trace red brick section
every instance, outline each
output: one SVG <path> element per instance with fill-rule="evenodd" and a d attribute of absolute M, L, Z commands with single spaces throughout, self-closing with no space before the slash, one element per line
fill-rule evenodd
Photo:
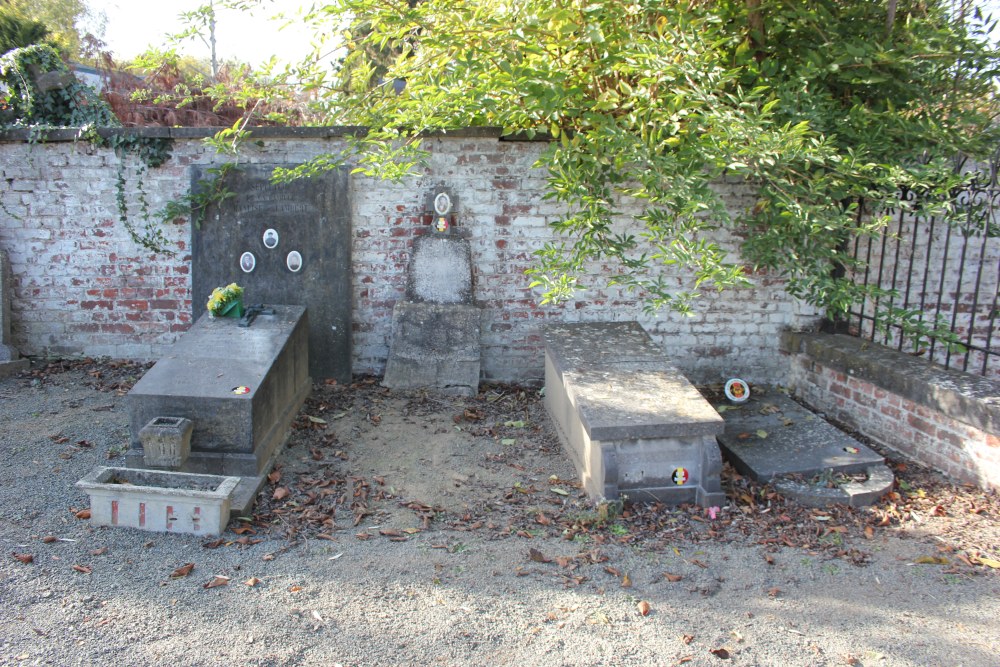
<path fill-rule="evenodd" d="M 793 355 L 791 373 L 797 393 L 806 401 L 832 418 L 904 454 L 912 459 L 939 470 L 958 480 L 987 488 L 1000 489 L 1000 437 L 959 421 L 940 412 L 890 392 L 865 379 L 847 375 L 823 365 L 804 354 Z"/>

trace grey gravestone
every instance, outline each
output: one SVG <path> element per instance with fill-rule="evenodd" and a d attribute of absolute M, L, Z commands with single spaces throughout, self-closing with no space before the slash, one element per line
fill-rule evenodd
<path fill-rule="evenodd" d="M 450 304 L 457 303 L 472 304 L 472 282 L 471 249 L 468 240 L 452 236 L 439 236 L 425 235 L 415 239 L 408 273 L 407 292 L 407 300 L 414 302 L 426 302 L 442 304 Z"/>
<path fill-rule="evenodd" d="M 25 370 L 29 367 L 28 359 L 21 359 L 18 351 L 11 343 L 11 306 L 12 274 L 9 259 L 5 251 L 0 250 L 0 377 Z"/>
<path fill-rule="evenodd" d="M 450 224 L 445 231 L 433 232 L 415 239 L 408 269 L 407 300 L 394 306 L 390 349 L 383 384 L 392 389 L 432 388 L 446 393 L 472 395 L 477 394 L 481 364 L 481 346 L 480 342 L 482 310 L 473 300 L 471 248 L 467 239 L 452 235 Z"/>
<path fill-rule="evenodd" d="M 159 417 L 185 418 L 193 423 L 188 457 L 178 470 L 185 472 L 254 478 L 250 494 L 233 506 L 242 509 L 262 483 L 288 433 L 291 423 L 312 387 L 309 375 L 308 322 L 305 307 L 274 305 L 275 314 L 260 314 L 249 327 L 239 327 L 237 319 L 202 316 L 134 386 L 126 398 L 130 425 L 130 448 L 126 455 L 126 466 L 140 469 L 146 464 L 141 431 Z"/>
<path fill-rule="evenodd" d="M 226 177 L 225 187 L 234 194 L 225 201 L 210 206 L 199 228 L 192 227 L 193 312 L 196 318 L 205 311 L 205 304 L 213 288 L 235 282 L 244 287 L 246 304 L 296 304 L 308 307 L 310 373 L 315 377 L 349 381 L 351 373 L 352 298 L 351 279 L 351 219 L 347 169 L 341 169 L 280 185 L 270 183 L 274 165 L 250 165 Z M 192 190 L 207 176 L 201 168 L 193 169 Z"/>

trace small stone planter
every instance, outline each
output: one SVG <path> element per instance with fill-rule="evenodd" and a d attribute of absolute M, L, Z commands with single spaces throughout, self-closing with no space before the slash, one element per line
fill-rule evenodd
<path fill-rule="evenodd" d="M 99 467 L 75 484 L 90 496 L 92 524 L 102 526 L 124 526 L 150 531 L 214 535 L 223 533 L 229 520 L 231 498 L 240 478 L 234 477 L 136 469 Z"/>

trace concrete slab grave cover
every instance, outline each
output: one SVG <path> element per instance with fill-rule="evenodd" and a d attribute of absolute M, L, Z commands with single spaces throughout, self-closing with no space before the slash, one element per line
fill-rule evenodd
<path fill-rule="evenodd" d="M 721 505 L 724 501 L 720 477 L 722 462 L 715 436 L 725 428 L 722 419 L 692 384 L 674 367 L 637 322 L 563 324 L 544 326 L 546 404 L 565 448 L 575 463 L 586 491 L 594 499 L 616 499 L 624 495 L 636 500 L 654 499 L 673 504 L 689 502 L 705 506 Z"/>
<path fill-rule="evenodd" d="M 274 166 L 292 167 L 296 165 L 248 165 L 226 176 L 225 187 L 233 196 L 208 208 L 200 227 L 192 226 L 193 311 L 196 317 L 204 312 L 207 299 L 213 288 L 235 282 L 244 287 L 246 304 L 294 304 L 309 307 L 310 373 L 317 378 L 333 378 L 346 383 L 351 377 L 352 294 L 351 285 L 351 213 L 348 170 L 333 170 L 317 176 L 280 185 L 270 183 Z M 209 176 L 198 166 L 192 170 L 192 190 L 197 190 L 199 181 Z"/>
<path fill-rule="evenodd" d="M 283 443 L 287 440 L 290 425 L 312 387 L 309 373 L 308 320 L 304 306 L 274 305 L 275 314 L 260 314 L 248 328 L 240 327 L 236 319 L 202 316 L 135 385 L 126 397 L 131 436 L 125 464 L 132 469 L 146 466 L 141 430 L 154 420 L 163 417 L 188 419 L 193 423 L 188 459 L 178 468 L 183 472 L 238 476 L 255 479 L 254 484 L 261 485 Z M 242 510 L 242 500 L 233 507 Z"/>
<path fill-rule="evenodd" d="M 12 274 L 10 261 L 5 251 L 0 250 L 0 377 L 27 370 L 29 366 L 29 360 L 20 358 L 19 352 L 11 343 L 11 310 Z"/>
<path fill-rule="evenodd" d="M 720 406 L 726 424 L 724 432 L 718 438 L 725 456 L 739 472 L 760 482 L 773 482 L 780 492 L 806 504 L 821 506 L 836 503 L 859 506 L 871 503 L 891 488 L 894 480 L 880 455 L 796 402 L 781 391 L 756 386 L 749 400 L 743 404 Z M 835 475 L 855 475 L 866 479 L 835 481 Z"/>

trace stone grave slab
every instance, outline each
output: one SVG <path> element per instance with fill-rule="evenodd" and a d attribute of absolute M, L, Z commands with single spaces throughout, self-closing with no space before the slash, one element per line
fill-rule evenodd
<path fill-rule="evenodd" d="M 11 264 L 5 251 L 0 250 L 0 378 L 29 369 L 29 361 L 20 357 L 18 350 L 11 344 L 11 294 L 13 290 Z"/>
<path fill-rule="evenodd" d="M 883 457 L 776 389 L 755 386 L 748 401 L 739 405 L 723 404 L 718 405 L 725 421 L 725 430 L 718 438 L 724 455 L 740 473 L 760 482 L 774 482 L 779 491 L 810 505 L 824 505 L 837 502 L 857 506 L 872 502 L 892 487 L 893 476 L 885 466 Z M 832 484 L 835 475 L 856 475 L 858 480 L 845 479 L 844 483 Z"/>
<path fill-rule="evenodd" d="M 482 313 L 479 307 L 463 304 L 441 304 L 401 302 L 394 307 L 392 325 L 392 345 L 383 382 L 386 387 L 406 390 L 431 387 L 446 393 L 474 396 L 478 389 L 481 360 L 480 334 Z"/>
<path fill-rule="evenodd" d="M 472 281 L 471 248 L 469 240 L 455 236 L 445 236 L 423 235 L 414 240 L 407 282 L 407 300 L 413 302 L 426 302 L 442 304 L 457 303 L 472 304 Z"/>
<path fill-rule="evenodd" d="M 304 306 L 274 305 L 274 314 L 259 314 L 249 327 L 240 327 L 236 319 L 202 316 L 135 385 L 126 397 L 131 437 L 125 464 L 131 468 L 147 468 L 142 447 L 142 429 L 158 418 L 181 418 L 191 420 L 190 451 L 179 471 L 185 472 L 245 477 L 261 484 L 281 446 L 287 439 L 290 425 L 312 387 L 309 372 L 308 319 Z M 240 500 L 234 500 L 234 511 L 244 508 L 245 493 L 239 492 Z"/>
<path fill-rule="evenodd" d="M 314 377 L 351 381 L 352 291 L 352 236 L 348 170 L 344 168 L 281 185 L 270 182 L 275 166 L 292 167 L 296 165 L 257 165 L 246 165 L 226 176 L 225 186 L 233 195 L 221 203 L 210 205 L 200 226 L 192 225 L 192 307 L 195 314 L 201 313 L 213 288 L 235 282 L 245 288 L 246 305 L 280 303 L 307 306 L 309 311 L 310 374 Z M 192 170 L 192 191 L 198 191 L 200 181 L 208 176 L 201 167 Z"/>
<path fill-rule="evenodd" d="M 708 506 L 724 504 L 720 478 L 722 462 L 716 437 L 725 427 L 721 418 L 688 380 L 670 362 L 638 323 L 591 323 L 551 325 L 544 328 L 546 405 L 565 448 L 575 463 L 586 491 L 594 499 L 616 499 L 624 495 L 634 500 L 654 500 L 675 504 L 690 502 Z"/>

